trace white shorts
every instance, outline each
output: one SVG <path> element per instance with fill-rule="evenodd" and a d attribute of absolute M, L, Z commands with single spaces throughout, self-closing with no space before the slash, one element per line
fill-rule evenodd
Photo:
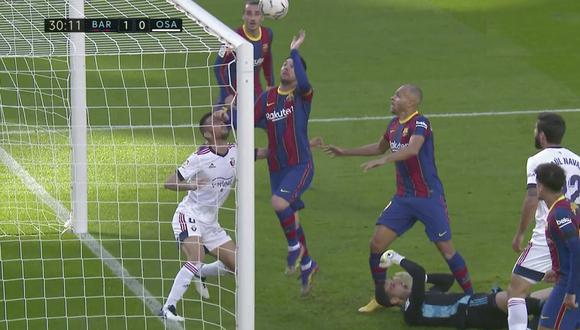
<path fill-rule="evenodd" d="M 208 224 L 197 220 L 183 208 L 178 208 L 174 214 L 172 224 L 173 229 L 176 240 L 182 242 L 186 237 L 195 236 L 201 237 L 202 244 L 210 251 L 211 251 L 233 239 L 229 236 L 225 231 L 217 222 L 217 221 L 212 224 Z"/>
<path fill-rule="evenodd" d="M 552 264 L 550 252 L 548 246 L 542 245 L 535 245 L 530 242 L 526 248 L 521 254 L 513 268 L 512 273 L 520 276 L 529 282 L 534 284 L 541 281 L 543 278 L 545 273 L 552 268 Z"/>

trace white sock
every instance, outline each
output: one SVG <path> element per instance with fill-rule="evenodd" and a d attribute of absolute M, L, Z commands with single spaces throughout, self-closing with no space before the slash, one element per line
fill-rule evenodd
<path fill-rule="evenodd" d="M 200 270 L 199 273 L 201 277 L 214 276 L 222 276 L 232 272 L 219 260 L 212 263 L 203 265 Z"/>
<path fill-rule="evenodd" d="M 528 317 L 526 303 L 524 298 L 510 298 L 508 301 L 508 320 L 509 330 L 526 330 L 527 328 Z"/>
<path fill-rule="evenodd" d="M 195 263 L 187 261 L 182 267 L 176 276 L 170 293 L 166 302 L 166 307 L 171 305 L 175 306 L 179 300 L 183 297 L 183 295 L 189 286 L 194 276 L 200 272 L 198 270 L 202 264 L 198 263 L 194 264 Z"/>

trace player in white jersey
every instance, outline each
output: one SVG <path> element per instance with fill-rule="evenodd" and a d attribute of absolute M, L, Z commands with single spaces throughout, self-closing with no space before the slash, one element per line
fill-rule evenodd
<path fill-rule="evenodd" d="M 175 237 L 187 259 L 175 278 L 172 288 L 167 300 L 160 313 L 163 317 L 176 321 L 184 321 L 183 317 L 178 316 L 175 308 L 193 279 L 197 292 L 204 298 L 209 298 L 209 293 L 201 278 L 208 276 L 216 276 L 235 272 L 235 244 L 218 222 L 218 209 L 226 200 L 234 184 L 237 153 L 236 145 L 228 144 L 229 127 L 223 122 L 212 117 L 212 113 L 207 113 L 200 119 L 200 130 L 207 142 L 188 158 L 165 182 L 165 188 L 179 192 L 187 190 L 187 194 L 179 204 L 174 214 L 172 224 Z M 204 247 L 213 255 L 219 260 L 210 264 L 203 264 L 205 253 Z"/>
<path fill-rule="evenodd" d="M 521 253 L 513 269 L 510 284 L 508 288 L 508 321 L 510 330 L 526 330 L 528 319 L 525 299 L 532 285 L 542 280 L 545 274 L 552 266 L 551 258 L 545 235 L 546 219 L 548 212 L 548 207 L 543 201 L 539 201 L 536 186 L 535 169 L 542 163 L 555 163 L 564 169 L 566 173 L 566 197 L 575 203 L 580 203 L 580 157 L 571 151 L 560 146 L 565 130 L 565 120 L 556 113 L 543 113 L 538 116 L 535 131 L 535 145 L 540 151 L 527 160 L 527 191 L 522 208 L 519 227 L 512 242 L 512 248 L 517 252 Z M 531 238 L 526 249 L 522 252 L 521 243 L 534 213 L 536 222 Z"/>

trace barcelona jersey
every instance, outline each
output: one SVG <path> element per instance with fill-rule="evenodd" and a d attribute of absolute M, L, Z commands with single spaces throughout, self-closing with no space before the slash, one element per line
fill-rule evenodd
<path fill-rule="evenodd" d="M 254 116 L 255 126 L 266 129 L 268 137 L 268 162 L 270 171 L 276 171 L 293 165 L 309 163 L 312 158 L 307 131 L 313 93 L 311 86 L 308 80 L 297 50 L 293 50 L 290 55 L 294 62 L 294 68 L 297 80 L 297 85 L 295 89 L 287 93 L 280 92 L 278 88 L 272 88 L 263 93 L 256 102 Z"/>
<path fill-rule="evenodd" d="M 579 238 L 580 216 L 578 207 L 563 196 L 551 206 L 547 219 L 546 237 L 550 251 L 552 262 L 552 270 L 556 272 L 559 276 L 558 284 L 566 288 L 568 293 L 579 293 L 580 285 L 580 245 Z"/>
<path fill-rule="evenodd" d="M 260 77 L 260 72 L 262 68 L 268 86 L 273 86 L 275 82 L 274 77 L 271 48 L 273 37 L 273 33 L 271 29 L 261 26 L 259 35 L 256 37 L 251 36 L 247 31 L 244 24 L 235 31 L 240 35 L 253 44 L 254 54 L 254 94 L 256 98 L 263 92 Z M 223 103 L 224 99 L 229 95 L 233 95 L 236 84 L 236 65 L 234 53 L 223 46 L 220 50 L 217 57 L 214 70 L 220 87 L 220 97 L 217 103 Z"/>
<path fill-rule="evenodd" d="M 435 161 L 433 132 L 429 120 L 415 111 L 409 118 L 402 121 L 397 117 L 393 118 L 389 124 L 383 137 L 389 144 L 391 152 L 396 152 L 402 148 L 408 146 L 411 136 L 415 135 L 419 135 L 423 136 L 425 140 L 417 155 L 409 158 L 405 160 L 396 162 L 396 176 L 397 188 L 396 195 L 402 197 L 429 197 L 433 195 L 444 195 L 443 186 L 438 176 Z"/>

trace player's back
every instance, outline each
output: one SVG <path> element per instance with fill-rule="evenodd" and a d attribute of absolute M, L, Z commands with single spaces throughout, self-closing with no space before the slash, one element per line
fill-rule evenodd
<path fill-rule="evenodd" d="M 576 203 L 580 203 L 580 156 L 563 147 L 550 147 L 542 150 L 528 159 L 527 169 L 528 185 L 530 181 L 530 177 L 534 176 L 533 181 L 535 183 L 535 170 L 540 164 L 549 163 L 553 163 L 558 165 L 563 168 L 566 174 L 566 180 L 564 192 L 566 198 Z M 546 218 L 548 214 L 548 207 L 545 202 L 540 201 L 537 208 L 535 217 L 536 223 L 532 237 L 532 242 L 535 244 L 546 245 L 545 236 Z"/>

